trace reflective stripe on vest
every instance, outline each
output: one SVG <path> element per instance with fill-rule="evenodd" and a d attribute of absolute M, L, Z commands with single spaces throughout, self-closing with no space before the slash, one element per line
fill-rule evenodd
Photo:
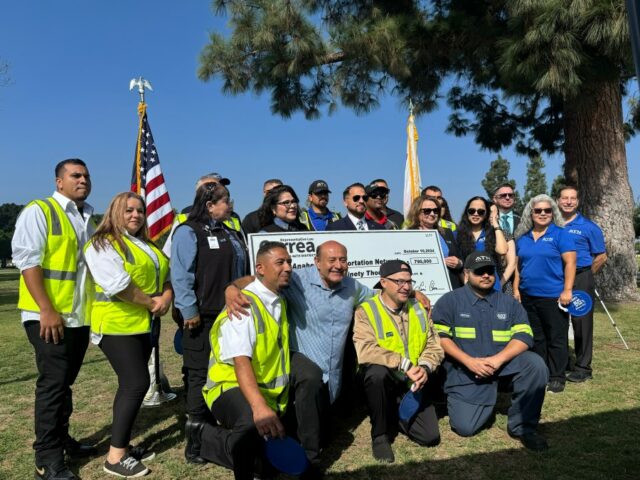
<path fill-rule="evenodd" d="M 274 411 L 284 412 L 287 404 L 290 367 L 288 333 L 288 323 L 285 304 L 281 301 L 281 315 L 279 323 L 271 316 L 257 296 L 251 292 L 243 290 L 244 294 L 248 297 L 256 332 L 256 342 L 251 362 L 258 386 L 265 400 Z M 233 366 L 219 361 L 220 349 L 219 343 L 220 329 L 224 322 L 230 321 L 225 310 L 217 317 L 211 330 L 210 341 L 212 346 L 206 383 L 203 389 L 203 395 L 209 408 L 223 392 L 239 386 L 237 380 Z"/>
<path fill-rule="evenodd" d="M 387 312 L 380 300 L 379 295 L 362 303 L 360 306 L 366 314 L 376 334 L 376 339 L 379 346 L 387 350 L 395 352 L 409 359 L 414 365 L 418 365 L 418 360 L 427 344 L 428 336 L 428 323 L 426 311 L 415 299 L 410 299 L 408 303 L 408 326 L 406 339 L 403 339 L 396 323 Z"/>
<path fill-rule="evenodd" d="M 511 334 L 514 335 L 518 333 L 523 333 L 533 337 L 533 333 L 532 329 L 530 325 L 524 324 L 516 324 L 511 327 Z"/>
<path fill-rule="evenodd" d="M 494 342 L 503 343 L 509 342 L 511 340 L 511 336 L 512 336 L 511 330 L 492 330 L 492 338 Z"/>
<path fill-rule="evenodd" d="M 98 334 L 123 335 L 131 335 L 151 332 L 151 315 L 146 307 L 124 301 L 115 295 L 110 297 L 106 295 L 101 287 L 91 280 L 89 284 L 92 289 L 91 302 L 91 330 Z M 150 255 L 125 236 L 121 236 L 124 243 L 124 249 L 113 239 L 110 244 L 123 260 L 124 268 L 131 278 L 131 282 L 142 291 L 148 295 L 160 293 L 168 275 L 169 267 L 169 262 L 166 256 L 151 243 L 147 244 L 157 257 L 158 269 Z M 89 248 L 89 242 L 85 248 Z"/>
<path fill-rule="evenodd" d="M 78 251 L 79 247 L 77 234 L 71 222 L 60 205 L 54 198 L 52 197 L 42 200 L 35 200 L 24 208 L 33 208 L 37 206 L 41 209 L 45 217 L 47 225 L 47 234 L 44 252 L 41 263 L 44 288 L 55 310 L 63 314 L 71 314 L 76 301 L 75 294 L 77 271 Z M 18 309 L 39 312 L 40 309 L 26 286 L 23 275 L 20 275 Z"/>
<path fill-rule="evenodd" d="M 309 231 L 315 231 L 315 229 L 309 215 L 308 210 L 303 210 L 300 214 L 299 221 L 306 226 Z M 332 212 L 332 216 L 328 223 L 335 222 L 341 218 L 340 214 L 336 212 Z"/>

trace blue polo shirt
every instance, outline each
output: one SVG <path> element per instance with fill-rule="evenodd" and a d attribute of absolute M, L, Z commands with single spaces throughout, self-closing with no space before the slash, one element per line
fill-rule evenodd
<path fill-rule="evenodd" d="M 511 340 L 519 340 L 525 343 L 530 349 L 533 345 L 533 335 L 526 312 L 522 306 L 510 295 L 494 291 L 482 298 L 475 294 L 468 283 L 464 287 L 456 289 L 443 295 L 434 306 L 432 316 L 435 328 L 441 338 L 451 339 L 462 351 L 475 358 L 492 356 L 503 350 Z M 509 373 L 509 364 L 505 365 L 497 375 L 487 378 L 477 379 L 472 372 L 448 355 L 443 363 L 446 374 L 444 392 L 468 403 L 479 405 L 492 405 L 496 402 L 498 376 Z"/>
<path fill-rule="evenodd" d="M 482 229 L 480 235 L 476 241 L 476 250 L 481 251 L 485 251 L 486 233 L 484 229 Z M 496 270 L 495 281 L 493 289 L 497 291 L 502 291 L 501 287 L 500 276 L 497 268 Z"/>
<path fill-rule="evenodd" d="M 599 226 L 579 213 L 572 221 L 565 224 L 564 228 L 573 238 L 575 243 L 577 256 L 577 268 L 583 268 L 592 266 L 594 256 L 604 253 L 606 250 L 604 237 L 602 231 Z"/>
<path fill-rule="evenodd" d="M 543 235 L 535 242 L 531 230 L 519 238 L 516 243 L 516 249 L 518 257 L 518 265 L 520 277 L 520 290 L 530 296 L 550 298 L 558 297 L 564 289 L 564 266 L 561 255 L 567 252 L 576 250 L 574 239 L 565 229 L 552 223 Z"/>
<path fill-rule="evenodd" d="M 308 208 L 307 211 L 311 222 L 315 231 L 325 231 L 334 214 L 328 209 L 326 214 L 320 214 L 315 212 L 312 208 Z"/>
<path fill-rule="evenodd" d="M 345 276 L 340 284 L 334 288 L 328 288 L 323 283 L 317 267 L 311 266 L 293 270 L 288 288 L 282 290 L 282 295 L 287 299 L 287 312 L 290 325 L 290 349 L 303 354 L 319 366 L 323 373 L 323 381 L 328 383 L 330 401 L 333 402 L 339 393 L 343 367 L 344 351 L 355 308 L 361 303 L 374 296 L 375 292 L 351 277 Z"/>

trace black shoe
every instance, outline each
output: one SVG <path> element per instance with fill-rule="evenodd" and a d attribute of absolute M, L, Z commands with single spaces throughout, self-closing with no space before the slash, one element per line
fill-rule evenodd
<path fill-rule="evenodd" d="M 547 392 L 552 393 L 559 393 L 563 392 L 565 388 L 565 384 L 558 380 L 552 380 L 547 386 Z"/>
<path fill-rule="evenodd" d="M 591 372 L 581 371 L 573 371 L 566 375 L 566 380 L 575 383 L 580 383 L 584 382 L 593 378 L 592 374 Z"/>
<path fill-rule="evenodd" d="M 548 449 L 549 447 L 546 439 L 536 432 L 532 432 L 521 435 L 516 435 L 509 431 L 508 430 L 508 434 L 513 438 L 518 440 L 522 443 L 524 447 L 532 451 L 540 452 Z"/>
<path fill-rule="evenodd" d="M 395 462 L 395 458 L 388 436 L 385 434 L 375 437 L 372 441 L 372 450 L 374 458 L 380 462 L 391 463 Z"/>
<path fill-rule="evenodd" d="M 68 468 L 64 462 L 56 462 L 58 463 L 48 464 L 40 466 L 36 466 L 34 479 L 38 480 L 75 480 L 79 478 L 71 471 Z"/>
<path fill-rule="evenodd" d="M 187 463 L 198 464 L 204 464 L 208 462 L 200 456 L 201 442 L 201 437 L 205 422 L 200 420 L 187 419 L 185 426 L 185 435 L 186 439 L 185 456 Z"/>
<path fill-rule="evenodd" d="M 65 452 L 69 457 L 76 458 L 97 455 L 97 451 L 96 447 L 87 444 L 83 444 L 79 442 L 73 438 L 69 436 L 63 443 L 63 447 Z"/>

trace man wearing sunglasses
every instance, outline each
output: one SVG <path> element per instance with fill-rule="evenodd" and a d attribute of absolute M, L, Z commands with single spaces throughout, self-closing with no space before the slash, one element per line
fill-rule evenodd
<path fill-rule="evenodd" d="M 368 197 L 366 202 L 367 210 L 365 214 L 366 218 L 375 222 L 388 230 L 392 230 L 399 229 L 399 226 L 403 223 L 397 224 L 388 217 L 389 212 L 386 207 L 387 201 L 388 203 L 389 188 L 375 181 L 366 186 L 365 192 Z"/>
<path fill-rule="evenodd" d="M 521 441 L 526 448 L 535 451 L 542 451 L 548 448 L 547 442 L 537 431 L 549 373 L 544 362 L 540 356 L 529 350 L 533 345 L 533 333 L 525 310 L 512 296 L 493 290 L 496 268 L 493 259 L 484 252 L 475 251 L 466 258 L 464 265 L 466 285 L 442 296 L 433 310 L 433 320 L 446 356 L 443 364 L 446 374 L 444 389 L 448 397 L 447 404 L 451 428 L 460 436 L 472 436 L 487 425 L 493 413 L 497 397 L 498 383 L 508 382 L 512 388 L 511 406 L 508 411 L 508 432 L 510 436 Z"/>
<path fill-rule="evenodd" d="M 366 204 L 368 197 L 365 193 L 365 188 L 363 184 L 359 183 L 354 183 L 346 188 L 343 193 L 343 198 L 344 204 L 347 210 L 347 214 L 342 218 L 330 223 L 327 227 L 327 231 L 334 231 L 355 230 L 359 231 L 378 230 L 384 230 L 383 226 L 369 219 L 365 218 L 365 213 L 367 209 Z"/>
<path fill-rule="evenodd" d="M 506 234 L 512 235 L 520 222 L 520 216 L 513 211 L 515 197 L 515 193 L 512 184 L 506 183 L 499 186 L 495 191 L 493 197 L 493 202 L 497 205 L 499 212 L 499 220 L 500 226 Z"/>
<path fill-rule="evenodd" d="M 381 293 L 363 303 L 356 309 L 353 338 L 359 363 L 363 374 L 365 394 L 371 421 L 372 450 L 375 460 L 392 464 L 395 459 L 391 444 L 399 430 L 421 446 L 435 446 L 440 440 L 437 417 L 432 403 L 424 393 L 420 398 L 418 410 L 409 421 L 399 424 L 398 399 L 410 389 L 415 392 L 422 390 L 431 375 L 442 361 L 444 354 L 436 333 L 425 309 L 411 297 L 413 289 L 412 271 L 410 265 L 400 260 L 390 260 L 380 266 L 380 281 L 374 286 L 381 289 Z"/>

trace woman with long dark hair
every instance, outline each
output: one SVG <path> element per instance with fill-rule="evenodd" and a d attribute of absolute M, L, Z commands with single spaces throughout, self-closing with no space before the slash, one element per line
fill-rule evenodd
<path fill-rule="evenodd" d="M 206 382 L 210 350 L 209 334 L 215 320 L 225 306 L 224 289 L 230 282 L 247 274 L 249 267 L 247 248 L 242 234 L 226 225 L 225 221 L 230 217 L 232 209 L 228 191 L 224 185 L 207 183 L 197 189 L 194 201 L 186 222 L 176 228 L 172 239 L 171 256 L 171 274 L 176 296 L 175 305 L 179 318 L 184 324 L 182 344 L 183 348 L 183 372 L 186 377 L 186 401 L 188 418 L 185 429 L 186 440 L 185 456 L 188 463 L 205 463 L 200 454 L 200 434 L 210 414 L 202 394 L 202 389 Z"/>
<path fill-rule="evenodd" d="M 552 393 L 563 392 L 565 384 L 565 372 L 568 362 L 568 315 L 560 309 L 559 305 L 566 305 L 571 301 L 576 269 L 576 250 L 573 236 L 563 229 L 564 221 L 558 207 L 552 198 L 543 194 L 532 198 L 523 211 L 520 223 L 515 232 L 517 251 L 517 269 L 513 285 L 515 298 L 520 300 L 526 311 L 534 334 L 534 351 L 542 356 L 550 370 L 548 391 Z"/>
<path fill-rule="evenodd" d="M 141 461 L 153 457 L 139 447 L 134 448 L 129 445 L 133 424 L 150 383 L 150 378 L 147 365 L 151 351 L 151 316 L 162 316 L 169 310 L 172 299 L 172 289 L 168 280 L 169 260 L 148 238 L 145 203 L 140 196 L 131 192 L 123 192 L 114 197 L 94 235 L 85 247 L 85 258 L 91 274 L 92 297 L 91 320 L 92 341 L 100 347 L 118 377 L 118 387 L 113 404 L 113 418 L 110 448 L 103 467 L 105 472 L 120 477 L 140 477 L 149 471 Z"/>
<path fill-rule="evenodd" d="M 503 265 L 503 256 L 507 254 L 508 248 L 504 234 L 498 222 L 497 208 L 484 198 L 480 196 L 475 196 L 468 200 L 456 230 L 458 250 L 461 258 L 465 258 L 475 250 L 484 251 L 492 257 L 497 265 Z M 500 279 L 497 275 L 494 290 L 501 290 Z"/>
<path fill-rule="evenodd" d="M 265 197 L 263 203 L 258 212 L 261 225 L 261 231 L 268 232 L 307 231 L 307 227 L 298 220 L 299 210 L 299 199 L 292 187 L 285 185 L 281 185 L 270 190 Z"/>
<path fill-rule="evenodd" d="M 443 254 L 444 261 L 448 271 L 452 289 L 458 288 L 462 285 L 461 278 L 463 262 L 457 254 L 457 247 L 453 232 L 449 229 L 442 226 L 440 222 L 440 218 L 441 208 L 436 198 L 432 197 L 421 196 L 413 201 L 408 214 L 406 222 L 406 229 L 426 230 L 434 230 L 438 232 L 438 236 Z"/>

